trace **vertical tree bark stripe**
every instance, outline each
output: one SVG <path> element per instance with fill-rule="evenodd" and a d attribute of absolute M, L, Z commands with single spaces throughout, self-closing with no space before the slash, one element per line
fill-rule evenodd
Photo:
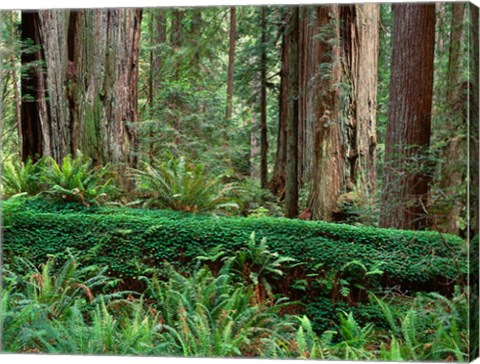
<path fill-rule="evenodd" d="M 413 165 L 404 166 L 412 158 L 419 158 L 427 152 L 430 140 L 431 114 L 433 87 L 433 67 L 435 36 L 435 4 L 393 4 L 394 18 L 393 44 L 387 132 L 386 141 L 384 190 L 380 222 L 380 226 L 407 229 L 417 229 L 426 226 L 426 216 L 425 209 L 430 180 L 428 176 L 418 171 L 410 171 L 409 168 L 418 168 Z M 397 163 L 404 163 L 401 168 Z"/>

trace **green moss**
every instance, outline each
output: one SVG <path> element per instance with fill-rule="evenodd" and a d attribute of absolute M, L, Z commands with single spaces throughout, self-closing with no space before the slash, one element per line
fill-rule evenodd
<path fill-rule="evenodd" d="M 159 266 L 164 260 L 185 264 L 191 261 L 204 250 L 223 244 L 226 248 L 237 249 L 245 245 L 251 232 L 255 230 L 258 240 L 265 237 L 271 250 L 306 263 L 306 270 L 317 271 L 320 263 L 323 270 L 337 270 L 345 264 L 354 260 L 360 261 L 368 268 L 378 266 L 385 273 L 377 278 L 382 285 L 401 284 L 413 286 L 424 285 L 458 279 L 459 271 L 465 276 L 467 269 L 466 243 L 458 237 L 431 232 L 419 232 L 384 229 L 278 218 L 260 218 L 256 219 L 216 217 L 169 211 L 159 211 L 123 208 L 83 208 L 76 204 L 59 205 L 52 202 L 28 200 L 24 202 L 4 201 L 4 208 L 6 225 L 4 233 L 4 254 L 6 259 L 12 256 L 25 256 L 37 263 L 43 262 L 48 254 L 64 251 L 68 248 L 82 252 L 83 256 L 92 263 L 109 266 L 112 273 L 124 277 L 140 276 L 145 266 Z"/>

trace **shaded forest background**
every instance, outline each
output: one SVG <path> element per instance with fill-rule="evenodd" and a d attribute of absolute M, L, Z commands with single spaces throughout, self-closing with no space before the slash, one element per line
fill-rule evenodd
<path fill-rule="evenodd" d="M 181 8 L 22 11 L 1 13 L 3 80 L 1 94 L 4 117 L 2 123 L 2 163 L 52 156 L 59 163 L 68 155 L 90 157 L 94 165 L 112 164 L 116 169 L 115 179 L 124 191 L 117 201 L 126 205 L 136 199 L 136 191 L 128 177 L 130 168 L 143 169 L 170 161 L 199 167 L 225 188 L 233 186 L 240 208 L 223 211 L 228 214 L 281 216 L 406 229 L 432 229 L 466 236 L 468 228 L 468 182 L 477 187 L 478 133 L 474 127 L 468 134 L 469 119 L 478 120 L 478 71 L 478 9 L 466 3 L 439 3 L 435 4 L 362 4 L 350 5 Z M 473 205 L 471 220 L 478 221 L 477 207 Z M 470 150 L 472 171 L 468 173 L 468 151 Z M 476 204 L 475 190 L 470 202 Z"/>

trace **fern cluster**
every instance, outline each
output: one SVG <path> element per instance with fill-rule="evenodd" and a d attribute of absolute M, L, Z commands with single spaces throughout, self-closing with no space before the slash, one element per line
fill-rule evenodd
<path fill-rule="evenodd" d="M 213 178 L 207 175 L 203 164 L 197 164 L 189 163 L 182 157 L 176 159 L 172 157 L 154 167 L 146 163 L 142 170 L 134 170 L 132 175 L 135 179 L 138 191 L 141 195 L 144 202 L 144 207 L 152 207 L 170 209 L 179 211 L 198 212 L 209 211 L 228 208 L 238 208 L 238 205 L 228 198 L 228 193 L 232 187 L 231 185 L 223 185 L 221 175 Z"/>
<path fill-rule="evenodd" d="M 51 157 L 44 157 L 35 162 L 29 159 L 24 163 L 16 161 L 5 164 L 2 177 L 3 189 L 3 194 L 8 197 L 25 194 L 31 196 L 42 194 L 64 201 L 76 201 L 88 206 L 105 200 L 115 192 L 112 178 L 107 178 L 110 171 L 109 166 L 103 166 L 93 167 L 90 159 L 84 158 L 81 154 L 75 158 L 68 154 L 60 164 Z"/>
<path fill-rule="evenodd" d="M 39 269 L 21 258 L 3 268 L 4 284 L 1 294 L 1 316 L 3 350 L 10 352 L 89 354 L 224 357 L 249 357 L 353 360 L 442 360 L 468 361 L 469 344 L 467 291 L 458 289 L 451 300 L 438 294 L 420 294 L 410 302 L 406 310 L 399 310 L 396 305 L 372 295 L 371 300 L 383 314 L 390 327 L 390 332 L 383 331 L 371 324 L 360 325 L 351 312 L 338 312 L 338 323 L 331 329 L 317 333 L 308 316 L 285 314 L 295 303 L 275 295 L 275 300 L 258 303 L 255 295 L 256 285 L 245 276 L 240 278 L 233 262 L 239 256 L 223 259 L 217 273 L 204 264 L 217 259 L 200 259 L 200 266 L 188 274 L 181 274 L 168 263 L 155 270 L 153 278 L 140 277 L 146 288 L 143 292 L 119 291 L 112 288 L 118 281 L 105 276 L 106 269 L 83 265 L 71 255 L 62 266 L 52 257 Z M 260 256 L 269 254 L 265 244 L 255 244 Z"/>

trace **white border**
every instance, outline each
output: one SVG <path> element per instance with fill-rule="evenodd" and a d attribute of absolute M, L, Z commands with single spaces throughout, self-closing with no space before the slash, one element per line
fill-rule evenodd
<path fill-rule="evenodd" d="M 350 3 L 373 2 L 385 3 L 402 2 L 398 0 L 389 1 L 381 0 L 362 1 L 354 0 L 270 0 L 183 0 L 96 0 L 44 0 L 40 2 L 32 0 L 18 0 L 11 2 L 4 0 L 0 3 L 0 10 L 68 8 L 96 8 L 119 7 L 158 7 L 181 6 L 216 6 L 239 5 L 287 5 L 321 3 Z M 204 364 L 208 363 L 219 364 L 248 364 L 264 362 L 282 364 L 298 364 L 307 361 L 291 360 L 245 359 L 181 358 L 151 357 L 92 356 L 55 355 L 6 354 L 0 353 L 0 363 L 8 363 L 63 364 L 67 362 L 71 364 L 82 364 L 88 360 L 89 364 L 130 364 L 134 363 L 147 364 L 159 363 L 172 364 Z M 331 361 L 325 363 L 342 364 L 371 363 L 369 362 Z M 480 0 L 473 0 L 472 3 L 480 7 Z M 388 362 L 373 361 L 377 364 L 392 363 Z M 434 0 L 424 0 L 421 2 L 438 2 Z M 480 358 L 473 363 L 480 364 Z"/>

